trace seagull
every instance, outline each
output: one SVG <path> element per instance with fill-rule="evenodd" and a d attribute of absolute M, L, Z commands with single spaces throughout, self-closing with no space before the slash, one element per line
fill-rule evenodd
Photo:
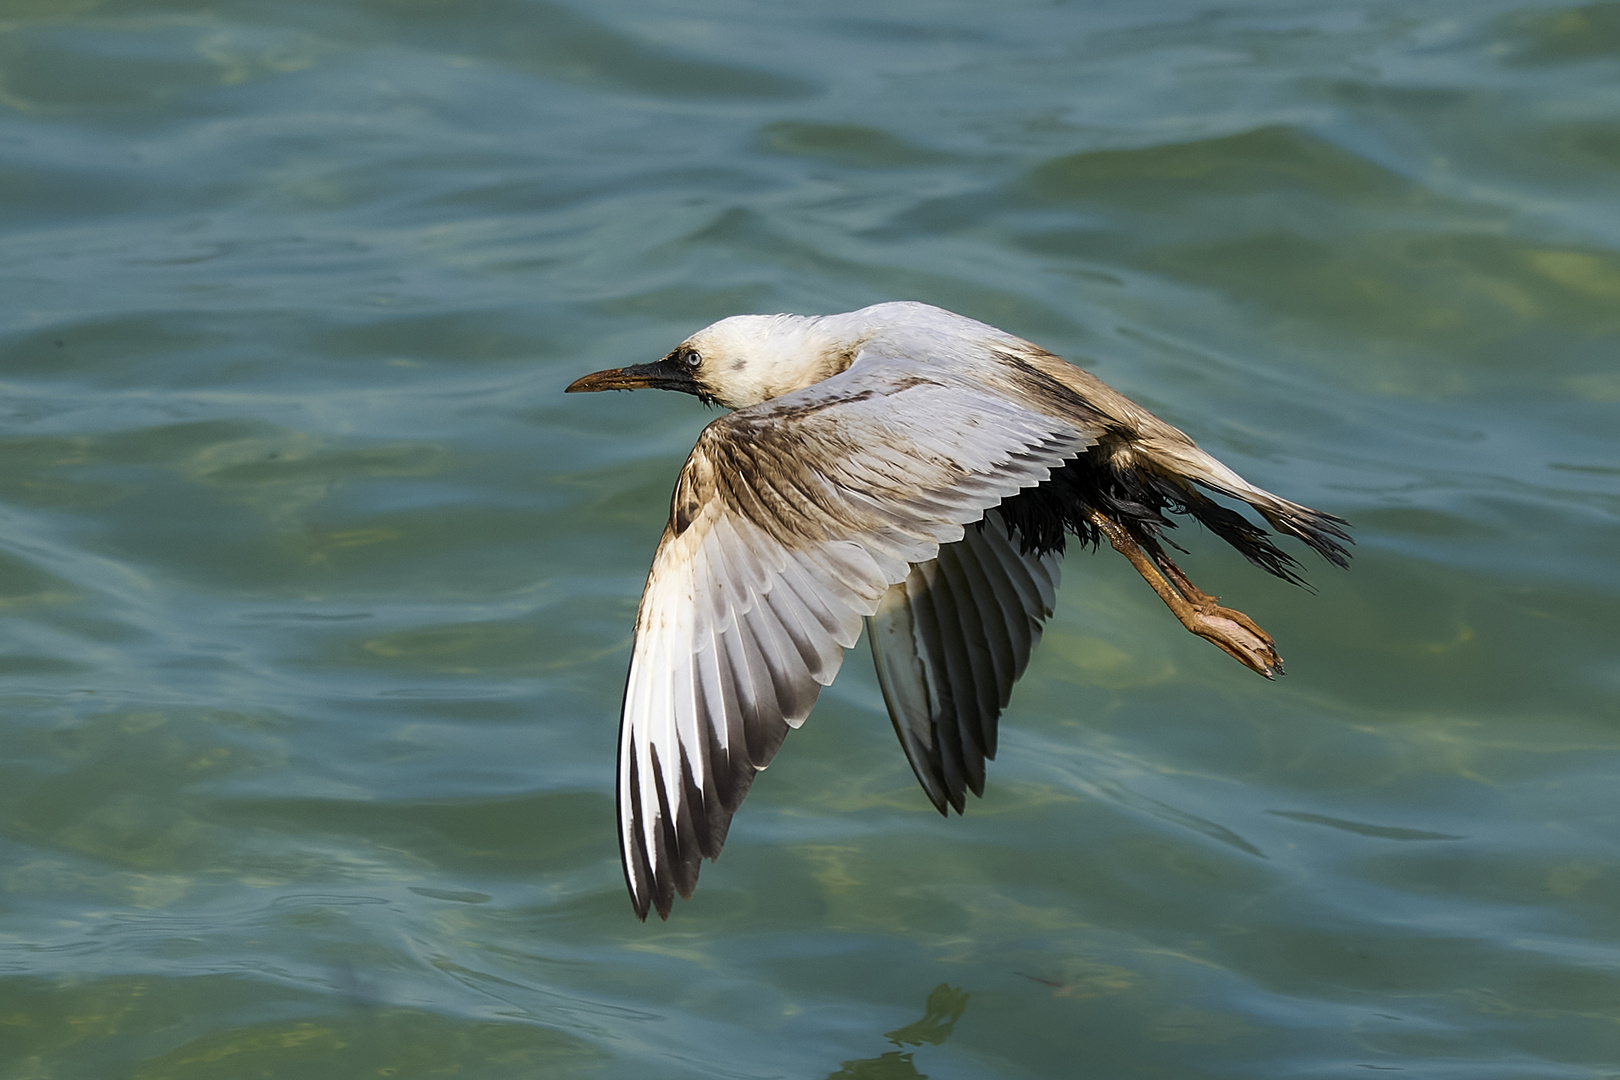
<path fill-rule="evenodd" d="M 889 302 L 834 316 L 737 315 L 698 331 L 657 362 L 591 373 L 567 386 L 567 393 L 652 388 L 679 391 L 731 410 L 704 428 L 682 469 L 639 607 L 619 733 L 617 793 L 619 840 L 625 878 L 636 915 L 669 917 L 675 893 L 690 899 L 704 857 L 717 858 L 741 800 L 792 729 L 799 728 L 865 628 L 891 721 L 918 781 L 939 812 L 964 811 L 966 790 L 982 797 L 986 762 L 996 754 L 997 723 L 1054 607 L 1061 555 L 1070 536 L 1094 548 L 1103 540 L 1127 558 L 1183 625 L 1268 679 L 1284 670 L 1272 638 L 1250 619 L 1197 588 L 1166 554 L 1167 512 L 1194 518 L 1264 571 L 1302 585 L 1297 563 L 1257 524 L 1209 495 L 1243 502 L 1276 531 L 1299 539 L 1335 565 L 1348 565 L 1346 521 L 1272 495 L 1244 480 L 1173 427 L 1078 367 L 1011 333 L 922 302 Z"/>

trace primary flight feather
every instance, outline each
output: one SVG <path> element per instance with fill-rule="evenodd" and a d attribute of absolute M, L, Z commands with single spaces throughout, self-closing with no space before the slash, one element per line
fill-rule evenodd
<path fill-rule="evenodd" d="M 639 610 L 618 742 L 618 817 L 624 874 L 638 918 L 654 909 L 667 918 L 675 893 L 690 897 L 703 857 L 718 857 L 735 810 L 790 729 L 801 725 L 865 625 L 891 720 L 920 783 L 938 810 L 963 809 L 965 791 L 982 794 L 986 760 L 995 757 L 997 721 L 1052 610 L 1065 538 L 1105 539 L 1131 562 L 1184 624 L 1267 678 L 1283 666 L 1270 637 L 1248 618 L 1197 589 L 1165 553 L 1159 539 L 1169 512 L 1191 515 L 1266 571 L 1297 582 L 1294 560 L 1271 543 L 1267 531 L 1204 492 L 1244 501 L 1276 530 L 1297 537 L 1339 566 L 1347 563 L 1345 522 L 1251 486 L 1182 434 L 1088 373 L 1020 338 L 928 304 L 898 301 L 832 316 L 734 316 L 699 331 L 657 363 L 587 374 L 569 392 L 650 387 L 682 391 L 735 410 L 705 427 L 681 473 Z"/>

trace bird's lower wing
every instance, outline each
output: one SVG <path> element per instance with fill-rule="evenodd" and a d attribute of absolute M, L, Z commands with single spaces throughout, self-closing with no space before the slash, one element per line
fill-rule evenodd
<path fill-rule="evenodd" d="M 718 855 L 732 816 L 758 771 L 767 765 L 790 728 L 800 725 L 888 588 L 965 536 L 963 529 L 1019 490 L 1037 484 L 1093 442 L 1093 433 L 970 388 L 910 380 L 854 379 L 851 371 L 814 387 L 717 420 L 703 432 L 681 475 L 639 612 L 620 732 L 618 788 L 620 839 L 626 880 L 639 916 L 654 908 L 666 916 L 675 894 L 690 895 L 703 857 Z"/>
<path fill-rule="evenodd" d="M 866 625 L 879 679 L 894 727 L 919 782 L 937 809 L 964 809 L 964 791 L 983 795 L 986 760 L 995 757 L 998 719 L 1040 636 L 1043 621 L 1052 613 L 1059 574 L 1056 556 L 1022 552 L 1020 542 L 997 511 L 988 512 L 982 527 L 968 527 L 962 541 L 941 547 L 937 559 L 914 566 L 906 579 L 888 590 Z"/>

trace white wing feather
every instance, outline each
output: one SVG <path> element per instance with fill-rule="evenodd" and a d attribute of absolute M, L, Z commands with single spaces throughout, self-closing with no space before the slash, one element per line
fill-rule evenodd
<path fill-rule="evenodd" d="M 688 458 L 672 501 L 672 519 L 654 559 L 638 618 L 619 738 L 619 827 L 625 874 L 639 916 L 654 908 L 666 917 L 675 893 L 690 896 L 702 858 L 718 856 L 733 813 L 788 731 L 803 720 L 889 589 L 935 559 L 942 545 L 963 541 L 965 527 L 1020 490 L 1044 482 L 1053 470 L 1094 443 L 1094 431 L 1081 421 L 1056 419 L 1010 401 L 989 387 L 959 381 L 949 386 L 915 377 L 916 362 L 863 354 L 846 373 L 711 423 Z M 1012 576 L 1049 611 L 1051 577 L 1038 570 L 1021 576 L 1002 573 L 985 602 L 1022 617 L 1031 604 L 1021 595 L 1015 605 L 1004 597 Z M 1004 702 L 1000 679 L 991 689 Z"/>

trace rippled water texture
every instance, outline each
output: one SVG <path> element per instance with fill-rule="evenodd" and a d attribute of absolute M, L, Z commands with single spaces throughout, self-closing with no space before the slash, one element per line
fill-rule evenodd
<path fill-rule="evenodd" d="M 1004 3 L 448 0 L 257 1 L 9 0 L 0 7 L 0 626 L 0 1080 L 369 1077 L 1243 1077 L 1599 1078 L 1620 1075 L 1620 352 L 1620 6 L 1470 2 Z M 1266 578 L 1193 529 L 1189 572 L 1276 634 L 1291 674 L 1273 686 L 1186 633 L 1113 553 L 1070 555 L 1058 614 L 1008 714 L 986 797 L 949 821 L 933 813 L 897 748 L 863 652 L 753 790 L 721 859 L 667 924 L 634 921 L 616 862 L 612 755 L 633 610 L 682 457 L 712 413 L 676 394 L 561 396 L 578 373 L 655 358 L 714 317 L 745 311 L 833 312 L 893 298 L 928 300 L 1001 325 L 1095 369 L 1266 487 L 1353 520 L 1360 547 L 1348 574 L 1310 558 L 1315 595 Z"/>

